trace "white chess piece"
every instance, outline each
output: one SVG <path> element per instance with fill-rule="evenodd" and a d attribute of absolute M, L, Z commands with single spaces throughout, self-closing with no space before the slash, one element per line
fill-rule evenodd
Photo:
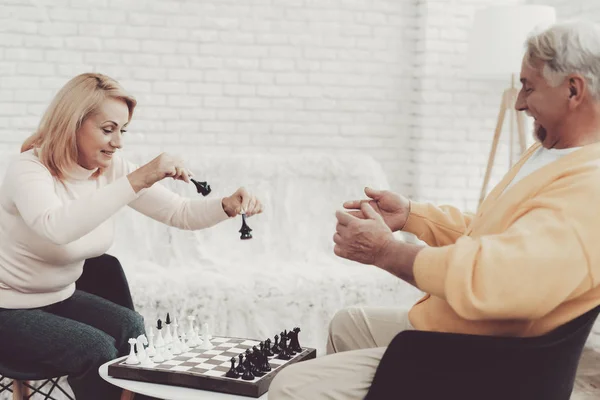
<path fill-rule="evenodd" d="M 137 352 L 137 356 L 140 362 L 143 363 L 148 357 L 148 356 L 145 350 L 145 345 L 148 345 L 148 341 L 145 335 L 144 334 L 137 336 L 136 342 Z"/>
<path fill-rule="evenodd" d="M 160 363 L 165 361 L 165 359 L 163 355 L 164 349 L 164 341 L 163 344 L 159 345 L 157 340 L 156 350 L 156 354 L 153 358 L 152 361 L 155 363 Z"/>
<path fill-rule="evenodd" d="M 148 338 L 149 344 L 146 350 L 147 355 L 151 357 L 156 355 L 156 350 L 154 346 L 154 339 L 153 341 L 154 336 L 154 332 L 152 327 L 150 327 L 148 334 Z"/>
<path fill-rule="evenodd" d="M 195 324 L 194 327 L 194 336 L 197 346 L 201 346 L 202 344 L 202 340 L 200 336 L 200 330 L 197 324 Z"/>
<path fill-rule="evenodd" d="M 158 347 L 164 347 L 166 344 L 164 338 L 162 334 L 162 329 L 157 329 L 157 337 L 155 346 L 158 350 Z"/>
<path fill-rule="evenodd" d="M 171 328 L 170 324 L 166 324 L 165 322 L 165 328 L 166 326 L 165 332 L 166 330 L 164 338 L 166 346 L 169 347 L 172 343 L 173 338 L 172 337 Z"/>
<path fill-rule="evenodd" d="M 171 352 L 175 355 L 181 354 L 183 352 L 180 339 L 179 339 L 177 318 L 174 319 L 173 328 L 173 338 Z"/>
<path fill-rule="evenodd" d="M 137 342 L 135 338 L 131 338 L 127 341 L 130 345 L 130 352 L 128 357 L 125 362 L 126 364 L 135 365 L 135 364 L 139 364 L 140 362 L 135 353 L 135 351 L 134 347 Z"/>
<path fill-rule="evenodd" d="M 190 349 L 186 343 L 186 334 L 183 332 L 182 331 L 181 338 L 181 342 L 180 346 L 182 353 L 188 352 Z"/>
<path fill-rule="evenodd" d="M 147 356 L 142 362 L 141 360 L 141 366 L 146 367 L 151 367 L 155 365 L 156 364 L 152 361 L 151 357 Z"/>
<path fill-rule="evenodd" d="M 211 336 L 209 332 L 209 328 L 208 323 L 205 322 L 203 325 L 203 329 L 202 338 L 203 342 L 202 343 L 201 348 L 207 350 L 211 349 L 213 346 L 211 342 L 210 341 Z"/>
<path fill-rule="evenodd" d="M 195 316 L 191 315 L 187 317 L 187 318 L 189 322 L 189 330 L 186 336 L 187 336 L 187 346 L 192 347 L 190 348 L 196 347 L 198 343 L 197 344 L 196 335 L 194 329 L 194 324 Z"/>
<path fill-rule="evenodd" d="M 173 358 L 174 357 L 172 353 L 167 345 L 166 344 L 163 348 L 163 352 L 162 353 L 163 357 L 165 360 L 169 360 Z"/>

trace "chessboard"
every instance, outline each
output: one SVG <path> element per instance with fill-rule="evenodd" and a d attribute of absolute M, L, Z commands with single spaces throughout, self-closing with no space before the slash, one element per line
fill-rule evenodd
<path fill-rule="evenodd" d="M 278 353 L 262 351 L 257 348 L 265 349 L 264 342 L 251 339 L 215 336 L 210 339 L 213 348 L 194 347 L 165 361 L 149 365 L 141 363 L 135 365 L 127 364 L 124 358 L 119 359 L 108 366 L 108 374 L 113 377 L 155 383 L 189 387 L 199 389 L 258 398 L 268 391 L 271 381 L 280 370 L 286 366 L 301 361 L 316 358 L 316 350 L 311 348 L 298 347 L 299 352 L 289 352 L 281 359 Z M 238 377 L 227 377 L 234 369 L 238 371 Z M 253 370 L 255 374 L 245 371 L 249 369 Z M 239 358 L 237 367 L 234 365 Z"/>

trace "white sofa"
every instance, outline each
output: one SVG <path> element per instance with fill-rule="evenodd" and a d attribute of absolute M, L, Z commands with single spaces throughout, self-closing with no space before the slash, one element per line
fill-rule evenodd
<path fill-rule="evenodd" d="M 136 306 L 150 324 L 170 313 L 177 316 L 194 314 L 200 322 L 207 321 L 215 334 L 260 338 L 265 338 L 295 326 L 301 327 L 300 342 L 318 349 L 323 355 L 328 321 L 338 309 L 355 304 L 383 306 L 409 306 L 421 293 L 398 279 L 376 268 L 342 260 L 334 255 L 332 238 L 335 231 L 335 209 L 341 209 L 344 200 L 363 197 L 363 186 L 385 188 L 389 185 L 380 165 L 371 158 L 359 155 L 338 157 L 322 155 L 217 155 L 196 157 L 184 154 L 187 164 L 199 180 L 207 180 L 213 189 L 210 197 L 229 195 L 239 186 L 244 186 L 256 194 L 265 204 L 265 213 L 247 219 L 254 238 L 248 241 L 240 240 L 241 217 L 201 231 L 183 231 L 160 224 L 128 208 L 119 213 L 115 244 L 110 252 L 120 259 L 126 271 Z M 166 185 L 183 196 L 198 197 L 193 185 L 167 180 Z M 149 160 L 157 154 L 140 154 L 139 150 L 126 158 L 139 164 Z"/>

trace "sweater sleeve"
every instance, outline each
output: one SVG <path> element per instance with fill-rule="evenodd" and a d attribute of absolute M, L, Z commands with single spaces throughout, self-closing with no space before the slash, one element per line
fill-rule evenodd
<path fill-rule="evenodd" d="M 193 199 L 185 198 L 175 193 L 164 186 L 159 182 L 147 189 L 144 189 L 139 192 L 137 198 L 129 203 L 129 206 L 141 213 L 155 220 L 173 227 L 188 230 L 196 230 L 208 228 L 229 218 L 223 209 L 221 198 L 207 199 L 203 198 Z M 121 159 L 122 163 L 119 174 L 128 174 L 139 167 L 134 164 Z"/>
<path fill-rule="evenodd" d="M 5 181 L 9 193 L 18 211 L 27 225 L 39 235 L 58 245 L 64 245 L 79 239 L 96 228 L 135 198 L 135 193 L 126 176 L 89 194 L 67 202 L 61 201 L 55 192 L 54 179 L 48 170 L 41 162 L 32 159 L 18 158 L 9 166 Z"/>
<path fill-rule="evenodd" d="M 600 221 L 595 207 L 600 196 L 595 175 L 594 180 L 583 180 L 569 184 L 562 183 L 555 188 L 524 202 L 507 223 L 504 232 L 477 237 L 462 236 L 455 244 L 436 248 L 425 248 L 418 254 L 414 264 L 415 280 L 419 288 L 435 296 L 445 299 L 460 317 L 471 320 L 502 319 L 535 319 L 545 315 L 572 296 L 577 289 L 591 289 L 594 284 L 590 258 L 597 259 L 595 237 Z"/>
<path fill-rule="evenodd" d="M 463 235 L 474 217 L 470 214 L 463 213 L 455 207 L 449 206 L 444 206 L 438 207 L 431 204 L 423 203 L 411 202 L 410 212 L 403 231 L 415 234 L 421 240 L 432 246 L 442 246 L 455 243 L 457 239 Z"/>

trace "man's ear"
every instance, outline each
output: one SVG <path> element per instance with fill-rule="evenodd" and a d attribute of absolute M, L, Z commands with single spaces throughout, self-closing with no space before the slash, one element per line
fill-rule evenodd
<path fill-rule="evenodd" d="M 579 104 L 583 99 L 586 89 L 587 83 L 584 77 L 580 75 L 576 74 L 568 77 L 569 101 L 576 103 L 574 104 Z"/>

